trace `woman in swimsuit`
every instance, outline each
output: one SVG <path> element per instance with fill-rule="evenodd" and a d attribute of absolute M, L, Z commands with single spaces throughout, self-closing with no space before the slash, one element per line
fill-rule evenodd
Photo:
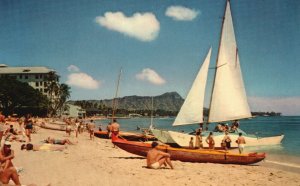
<path fill-rule="evenodd" d="M 209 145 L 209 149 L 214 149 L 215 141 L 214 143 L 213 134 L 211 131 L 209 135 L 206 139 L 206 143 Z"/>
<path fill-rule="evenodd" d="M 25 133 L 28 138 L 29 142 L 31 142 L 31 135 L 33 127 L 33 122 L 30 114 L 27 114 L 24 121 L 25 129 Z"/>

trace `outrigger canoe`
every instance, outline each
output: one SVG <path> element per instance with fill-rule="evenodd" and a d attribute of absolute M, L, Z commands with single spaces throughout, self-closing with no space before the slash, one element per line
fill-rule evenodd
<path fill-rule="evenodd" d="M 138 133 L 124 132 L 121 131 L 119 134 L 120 138 L 123 138 L 127 140 L 134 141 L 151 141 L 158 140 L 152 135 L 150 135 L 146 134 L 148 135 Z M 106 131 L 95 131 L 94 134 L 96 137 L 108 139 L 108 132 Z"/>
<path fill-rule="evenodd" d="M 265 159 L 265 153 L 253 153 L 241 154 L 233 153 L 228 151 L 220 150 L 212 150 L 192 149 L 174 148 L 169 146 L 163 145 L 158 145 L 158 149 L 171 155 L 171 160 L 178 160 L 184 162 L 210 163 L 233 164 L 240 164 L 244 165 L 257 163 Z M 130 153 L 146 157 L 148 152 L 151 148 L 151 144 L 147 143 L 139 142 L 128 141 L 118 138 L 111 141 L 120 148 Z"/>
<path fill-rule="evenodd" d="M 42 123 L 37 124 L 37 126 L 41 127 L 41 128 L 53 130 L 64 131 L 66 130 L 66 125 L 59 125 L 46 123 L 42 122 Z"/>

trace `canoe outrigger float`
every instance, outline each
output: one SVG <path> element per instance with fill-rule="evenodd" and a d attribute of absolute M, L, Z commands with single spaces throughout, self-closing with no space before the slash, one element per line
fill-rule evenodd
<path fill-rule="evenodd" d="M 241 154 L 233 153 L 228 151 L 220 150 L 211 150 L 193 149 L 175 148 L 165 145 L 158 145 L 158 149 L 171 155 L 171 160 L 178 160 L 184 162 L 210 163 L 233 164 L 239 164 L 243 165 L 252 164 L 262 161 L 265 157 L 265 153 L 249 153 Z M 130 153 L 146 157 L 148 151 L 152 148 L 151 144 L 147 143 L 139 142 L 128 141 L 118 138 L 111 141 L 120 148 Z"/>

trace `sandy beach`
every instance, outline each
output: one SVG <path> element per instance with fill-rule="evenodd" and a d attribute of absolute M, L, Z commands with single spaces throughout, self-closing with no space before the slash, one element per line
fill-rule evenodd
<path fill-rule="evenodd" d="M 22 184 L 29 184 L 33 183 L 39 186 L 48 186 L 85 185 L 94 186 L 101 185 L 106 186 L 141 185 L 145 186 L 158 185 L 243 185 L 300 185 L 299 172 L 295 171 L 288 171 L 279 167 L 268 165 L 267 161 L 254 165 L 229 165 L 205 163 L 189 163 L 173 161 L 175 169 L 164 169 L 154 170 L 145 168 L 146 161 L 145 158 L 128 153 L 118 148 L 114 148 L 110 140 L 96 138 L 92 142 L 87 133 L 81 134 L 76 139 L 73 132 L 71 137 L 66 137 L 65 132 L 56 131 L 43 129 L 39 129 L 36 134 L 32 134 L 33 144 L 42 144 L 42 141 L 49 136 L 60 139 L 67 138 L 74 142 L 79 142 L 75 145 L 68 145 L 66 150 L 62 152 L 38 151 L 20 151 L 21 142 L 13 142 L 12 147 L 15 151 L 15 158 L 12 160 L 15 166 L 24 169 L 19 173 Z"/>

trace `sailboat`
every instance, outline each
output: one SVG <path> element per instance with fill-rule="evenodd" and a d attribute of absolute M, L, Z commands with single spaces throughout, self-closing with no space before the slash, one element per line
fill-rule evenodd
<path fill-rule="evenodd" d="M 217 59 L 216 61 L 215 74 L 213 84 L 207 123 L 215 123 L 233 121 L 252 117 L 247 100 L 246 92 L 243 81 L 238 52 L 234 31 L 230 5 L 229 1 L 227 1 L 223 19 Z M 202 65 L 198 74 L 173 124 L 173 126 L 203 123 L 203 113 L 205 90 L 211 52 L 211 49 L 210 49 L 205 60 Z M 248 146 L 275 145 L 280 144 L 284 136 L 282 135 L 261 138 L 254 135 L 249 135 L 240 129 L 239 128 L 232 133 L 228 133 L 232 141 L 231 146 L 233 147 L 237 147 L 236 141 L 239 133 L 242 133 Z M 168 131 L 171 138 L 181 147 L 188 147 L 190 139 L 195 136 L 173 131 Z M 214 132 L 215 147 L 220 147 L 224 136 L 224 132 Z M 208 144 L 203 143 L 204 147 L 208 147 Z"/>
<path fill-rule="evenodd" d="M 241 76 L 241 72 L 236 70 L 235 67 L 239 69 L 239 63 L 237 53 L 236 55 L 236 62 L 234 66 L 231 65 L 228 57 L 235 53 L 227 54 L 229 52 L 233 52 L 225 48 L 229 47 L 233 48 L 234 45 L 221 44 L 219 51 L 219 56 L 220 60 L 226 59 L 223 65 L 218 59 L 216 64 L 219 66 L 216 70 L 221 72 L 215 75 L 215 86 L 221 86 L 219 87 L 214 87 L 213 96 L 214 97 L 211 102 L 211 107 L 216 113 L 210 113 L 209 121 L 214 122 L 244 118 L 250 117 L 251 115 L 246 99 L 245 93 L 243 86 L 243 81 L 234 79 L 238 76 Z M 182 148 L 175 148 L 165 145 L 161 145 L 157 148 L 170 154 L 172 160 L 177 160 L 187 162 L 200 162 L 198 163 L 208 162 L 212 163 L 251 164 L 261 161 L 265 158 L 265 153 L 252 153 L 238 154 L 223 150 L 188 149 Z M 188 95 L 173 125 L 179 125 L 199 123 L 203 122 L 203 109 L 204 95 L 209 64 L 211 53 L 211 49 L 210 49 Z M 151 149 L 151 145 L 147 143 L 127 141 L 120 139 L 113 139 L 113 143 L 120 148 L 128 152 L 146 157 L 148 151 Z M 216 91 L 220 91 L 228 94 L 237 88 L 243 92 L 241 93 L 235 93 L 234 98 L 238 98 L 240 99 L 245 98 L 244 100 L 229 101 L 230 102 L 235 102 L 234 106 L 238 109 L 236 112 L 232 113 L 230 108 L 224 112 L 218 113 L 227 107 L 228 102 L 224 96 L 219 97 Z M 187 134 L 177 135 L 182 133 L 168 131 L 169 135 L 173 138 L 174 141 L 180 145 L 182 140 L 184 143 L 185 141 L 189 142 L 190 138 L 186 141 L 186 137 L 191 137 Z M 224 87 L 219 80 L 224 78 L 228 81 L 232 83 L 227 86 L 225 85 L 225 88 L 231 88 L 230 90 L 219 90 Z M 233 26 L 231 29 L 229 24 L 224 25 L 224 22 L 232 22 L 230 18 L 230 21 L 224 20 L 222 27 L 227 32 L 233 32 Z M 225 13 L 227 18 L 229 13 L 231 18 L 229 3 L 228 0 Z M 223 35 L 221 38 L 222 43 L 228 43 L 225 39 Z M 235 44 L 234 36 L 231 36 L 230 43 L 233 39 Z M 228 70 L 223 72 L 222 68 Z"/>

